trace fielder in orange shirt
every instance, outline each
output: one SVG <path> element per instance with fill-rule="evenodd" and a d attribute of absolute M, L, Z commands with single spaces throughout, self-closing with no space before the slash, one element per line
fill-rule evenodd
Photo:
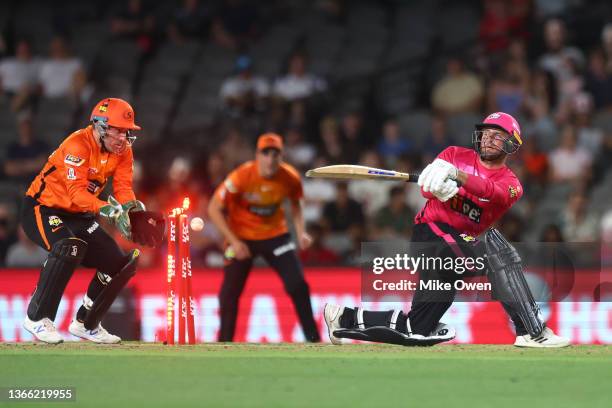
<path fill-rule="evenodd" d="M 209 205 L 209 216 L 225 237 L 227 244 L 225 255 L 224 279 L 219 297 L 220 303 L 221 324 L 218 341 L 233 341 L 239 299 L 256 256 L 261 255 L 280 276 L 296 310 L 307 341 L 318 342 L 320 338 L 313 316 L 308 285 L 304 279 L 302 267 L 296 253 L 296 246 L 289 235 L 282 206 L 285 199 L 289 199 L 299 247 L 304 249 L 310 245 L 311 239 L 305 231 L 301 205 L 303 194 L 300 176 L 294 168 L 282 161 L 283 142 L 279 135 L 268 133 L 258 137 L 256 159 L 243 164 L 229 174 L 225 181 L 218 187 Z"/>
<path fill-rule="evenodd" d="M 165 225 L 163 216 L 158 213 L 146 211 L 143 203 L 137 200 L 132 188 L 133 155 L 131 146 L 135 139 L 132 132 L 141 128 L 134 123 L 134 111 L 127 102 L 116 98 L 107 98 L 96 104 L 91 115 L 91 125 L 69 135 L 50 156 L 46 164 L 26 192 L 22 215 L 22 225 L 29 238 L 50 253 L 42 269 L 37 286 L 28 307 L 23 327 L 44 343 L 58 343 L 64 341 L 53 323 L 65 288 L 78 264 L 98 270 L 87 290 L 83 302 L 69 328 L 70 334 L 99 343 L 118 343 L 120 338 L 107 332 L 99 323 L 120 291 L 135 273 L 139 253 L 135 249 L 126 255 L 96 220 L 98 215 L 111 221 L 125 237 L 141 245 L 156 246 L 161 242 Z M 98 198 L 111 176 L 113 179 L 113 194 L 106 202 Z"/>

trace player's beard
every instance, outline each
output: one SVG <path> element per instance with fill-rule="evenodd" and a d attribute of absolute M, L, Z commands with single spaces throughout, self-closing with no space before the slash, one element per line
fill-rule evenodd
<path fill-rule="evenodd" d="M 484 161 L 493 162 L 499 161 L 505 154 L 504 151 L 494 146 L 490 146 L 486 147 L 486 152 L 484 147 L 481 144 L 479 154 L 481 159 Z"/>

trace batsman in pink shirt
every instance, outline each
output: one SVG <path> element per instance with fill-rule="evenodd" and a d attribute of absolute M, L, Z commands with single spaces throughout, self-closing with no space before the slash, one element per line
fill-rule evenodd
<path fill-rule="evenodd" d="M 331 342 L 340 345 L 343 338 L 406 345 L 432 345 L 455 338 L 455 329 L 439 321 L 454 301 L 456 293 L 454 282 L 467 276 L 486 275 L 491 285 L 493 299 L 500 301 L 514 324 L 516 335 L 515 345 L 521 347 L 563 347 L 569 345 L 569 340 L 558 336 L 543 322 L 537 305 L 525 281 L 520 257 L 514 248 L 492 225 L 498 220 L 521 198 L 523 191 L 521 184 L 515 175 L 506 165 L 507 158 L 518 150 L 522 143 L 520 125 L 511 115 L 501 112 L 488 115 L 483 122 L 475 125 L 472 139 L 473 149 L 453 146 L 444 150 L 421 173 L 418 183 L 427 202 L 415 217 L 411 244 L 418 249 L 418 255 L 431 258 L 442 257 L 484 259 L 482 270 L 462 272 L 435 267 L 419 267 L 419 283 L 436 282 L 436 285 L 419 284 L 415 290 L 410 311 L 406 313 L 398 310 L 372 311 L 327 304 L 324 313 Z M 474 238 L 484 233 L 484 241 Z"/>

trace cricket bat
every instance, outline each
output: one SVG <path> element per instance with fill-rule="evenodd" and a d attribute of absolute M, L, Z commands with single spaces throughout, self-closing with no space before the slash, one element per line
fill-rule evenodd
<path fill-rule="evenodd" d="M 306 173 L 306 177 L 315 178 L 348 179 L 375 179 L 396 181 L 417 182 L 419 177 L 419 174 L 412 174 L 364 166 L 356 165 L 341 164 L 321 167 L 309 170 Z"/>

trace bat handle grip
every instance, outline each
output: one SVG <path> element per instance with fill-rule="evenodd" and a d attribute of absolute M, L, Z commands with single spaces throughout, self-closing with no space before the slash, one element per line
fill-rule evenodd
<path fill-rule="evenodd" d="M 416 183 L 418 181 L 420 174 L 409 173 L 409 177 L 406 181 L 406 182 L 411 183 Z"/>

